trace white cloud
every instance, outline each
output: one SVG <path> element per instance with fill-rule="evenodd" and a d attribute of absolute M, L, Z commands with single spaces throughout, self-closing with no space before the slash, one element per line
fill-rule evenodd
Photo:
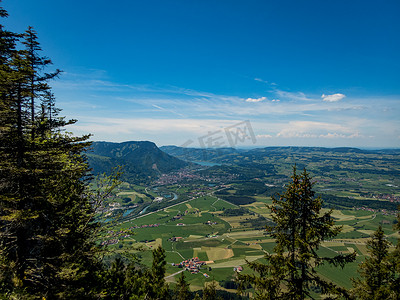
<path fill-rule="evenodd" d="M 274 86 L 278 85 L 276 83 L 267 81 L 260 78 L 254 78 L 254 80 L 260 82 L 270 85 Z"/>
<path fill-rule="evenodd" d="M 307 121 L 291 121 L 285 126 L 280 131 L 277 135 L 278 137 L 287 138 L 342 138 L 357 137 L 358 133 L 354 131 L 354 128 L 346 126 L 340 124 L 323 122 Z"/>
<path fill-rule="evenodd" d="M 313 100 L 309 98 L 302 92 L 290 92 L 277 89 L 276 88 L 275 93 L 281 98 L 292 100 L 308 101 Z"/>
<path fill-rule="evenodd" d="M 322 134 L 318 136 L 321 138 L 355 138 L 360 138 L 365 137 L 356 132 L 352 134 L 348 135 L 342 133 L 332 132 L 334 133 L 330 132 L 326 134 Z"/>
<path fill-rule="evenodd" d="M 267 97 L 261 97 L 259 98 L 248 98 L 247 97 L 246 102 L 259 102 L 267 100 Z"/>
<path fill-rule="evenodd" d="M 174 114 L 178 115 L 182 117 L 184 117 L 186 116 L 182 114 L 178 112 L 177 112 L 174 110 L 170 109 L 166 109 L 158 105 L 153 104 L 151 105 L 159 110 L 173 113 Z"/>
<path fill-rule="evenodd" d="M 320 97 L 324 100 L 322 101 L 331 102 L 336 102 L 341 100 L 346 97 L 345 95 L 340 93 L 335 93 L 337 94 L 327 95 L 324 94 Z"/>
<path fill-rule="evenodd" d="M 273 136 L 269 134 L 260 134 L 255 136 L 257 137 L 255 138 L 259 139 L 263 139 L 272 138 Z"/>

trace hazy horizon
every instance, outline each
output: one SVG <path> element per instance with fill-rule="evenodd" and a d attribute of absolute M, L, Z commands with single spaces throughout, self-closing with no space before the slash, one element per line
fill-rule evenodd
<path fill-rule="evenodd" d="M 247 146 L 219 147 L 192 147 L 188 146 L 187 148 L 200 149 L 212 150 L 221 149 L 229 149 L 227 148 L 235 149 L 248 150 L 262 148 L 270 148 L 278 147 L 291 148 L 289 147 L 297 148 L 295 147 L 302 148 L 325 148 L 329 149 L 340 148 L 353 148 L 357 149 L 370 151 L 377 150 L 400 150 L 400 147 L 395 148 L 387 147 L 355 147 L 337 146 L 333 147 L 311 146 L 302 146 L 290 145 L 284 146 L 280 145 L 270 146 L 254 145 L 252 146 Z M 104 141 L 100 140 L 101 141 L 93 141 L 91 142 L 108 143 L 114 143 L 119 144 L 117 143 L 140 142 L 150 142 L 155 143 L 157 147 L 161 148 L 162 147 L 186 147 L 182 146 L 171 144 L 160 145 L 150 140 L 133 140 L 117 142 Z"/>

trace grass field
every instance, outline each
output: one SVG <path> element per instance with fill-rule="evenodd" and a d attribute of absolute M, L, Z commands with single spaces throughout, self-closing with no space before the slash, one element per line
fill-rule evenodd
<path fill-rule="evenodd" d="M 247 214 L 240 216 L 219 216 L 225 208 L 235 208 L 236 206 L 212 196 L 204 196 L 118 225 L 115 229 L 124 229 L 154 224 L 160 224 L 156 227 L 133 228 L 134 235 L 121 241 L 116 245 L 111 246 L 118 252 L 127 250 L 140 256 L 144 264 L 150 266 L 152 261 L 151 250 L 160 245 L 166 250 L 167 274 L 178 272 L 178 268 L 171 265 L 194 257 L 211 262 L 202 268 L 199 274 L 184 273 L 190 285 L 191 290 L 198 290 L 213 279 L 217 281 L 230 280 L 234 277 L 233 268 L 239 266 L 244 268 L 244 273 L 251 272 L 246 265 L 246 261 L 264 261 L 264 252 L 273 253 L 275 241 L 266 235 L 265 230 L 245 229 L 240 223 L 246 220 L 257 218 L 259 214 L 266 217 L 270 217 L 270 212 L 266 205 L 271 203 L 271 197 L 255 196 L 257 202 L 243 206 L 255 214 Z M 372 233 L 381 225 L 391 241 L 396 242 L 399 235 L 391 228 L 396 217 L 368 211 L 348 209 L 350 210 L 333 210 L 332 215 L 337 225 L 342 226 L 342 231 L 336 239 L 323 242 L 317 253 L 322 256 L 332 257 L 338 254 L 357 252 L 357 260 L 343 269 L 325 265 L 319 267 L 318 272 L 325 278 L 335 283 L 347 288 L 351 287 L 351 279 L 358 276 L 357 270 L 358 266 L 368 254 L 366 243 Z M 139 192 L 121 191 L 119 197 L 129 197 L 133 200 L 144 195 Z M 180 237 L 178 242 L 171 242 L 172 237 Z M 176 278 L 170 277 L 167 282 L 174 282 Z M 141 246 L 144 251 L 136 251 L 137 246 Z M 207 278 L 202 273 L 207 273 L 211 277 Z M 329 211 L 323 208 L 322 213 Z"/>

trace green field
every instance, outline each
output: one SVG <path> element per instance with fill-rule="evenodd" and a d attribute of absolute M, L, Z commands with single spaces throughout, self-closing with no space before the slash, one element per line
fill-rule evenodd
<path fill-rule="evenodd" d="M 190 285 L 191 290 L 199 290 L 208 282 L 213 279 L 221 283 L 228 282 L 234 278 L 234 267 L 242 266 L 244 274 L 252 271 L 246 266 L 246 259 L 250 261 L 263 261 L 264 252 L 273 253 L 275 245 L 275 241 L 267 236 L 265 230 L 254 230 L 247 222 L 261 217 L 270 218 L 270 211 L 268 207 L 272 202 L 271 196 L 254 195 L 255 202 L 241 206 L 245 211 L 238 215 L 223 215 L 224 209 L 238 209 L 238 206 L 225 201 L 209 193 L 208 195 L 200 196 L 180 204 L 172 205 L 158 211 L 121 222 L 115 226 L 114 230 L 133 230 L 134 235 L 127 238 L 121 238 L 118 244 L 108 246 L 118 252 L 126 251 L 140 255 L 143 264 L 150 266 L 152 261 L 151 251 L 159 244 L 166 250 L 167 275 L 176 273 L 181 269 L 171 264 L 178 264 L 184 260 L 196 257 L 203 261 L 207 261 L 198 274 L 185 273 L 186 278 Z M 358 260 L 349 264 L 343 269 L 325 265 L 319 266 L 318 271 L 324 278 L 346 288 L 351 288 L 351 278 L 356 278 L 358 265 L 368 256 L 366 241 L 379 225 L 382 226 L 390 242 L 395 243 L 400 236 L 392 229 L 396 219 L 394 214 L 386 214 L 376 211 L 357 209 L 336 209 L 331 212 L 336 226 L 342 226 L 342 232 L 333 240 L 324 242 L 318 251 L 319 256 L 331 257 L 335 255 L 356 252 Z M 145 192 L 143 188 L 137 192 L 130 190 L 131 186 L 126 186 L 117 193 L 121 199 L 128 197 L 134 202 L 139 198 L 146 198 Z M 168 189 L 181 193 L 192 191 L 192 189 L 175 185 Z M 173 284 L 177 276 L 169 277 L 167 281 Z M 231 194 L 236 193 L 235 186 L 227 191 Z M 351 191 L 346 196 L 355 196 Z M 330 210 L 324 208 L 321 214 Z M 136 250 L 139 245 L 143 251 Z M 205 277 L 202 273 L 206 273 L 209 277 Z M 149 226 L 157 223 L 156 227 Z M 176 237 L 178 241 L 172 241 Z"/>

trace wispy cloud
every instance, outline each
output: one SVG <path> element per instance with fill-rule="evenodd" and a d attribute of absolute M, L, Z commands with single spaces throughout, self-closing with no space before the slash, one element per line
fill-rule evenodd
<path fill-rule="evenodd" d="M 316 137 L 325 138 L 336 138 L 340 137 L 343 138 L 358 137 L 360 136 L 357 130 L 349 126 L 344 125 L 335 123 L 322 122 L 308 121 L 290 121 L 277 135 L 278 137 L 289 138 L 318 138 Z"/>
<path fill-rule="evenodd" d="M 249 102 L 254 102 L 252 103 L 256 102 L 259 102 L 268 100 L 267 97 L 262 97 L 258 98 L 248 98 L 244 101 Z"/>
<path fill-rule="evenodd" d="M 184 117 L 186 116 L 182 114 L 170 109 L 166 109 L 158 105 L 152 104 L 152 106 L 160 110 L 173 113 L 174 114 L 178 115 L 182 117 Z"/>
<path fill-rule="evenodd" d="M 281 98 L 289 100 L 309 101 L 311 100 L 313 100 L 312 99 L 308 97 L 302 92 L 290 92 L 282 90 L 276 89 L 274 91 L 277 96 L 278 94 L 279 98 Z"/>
<path fill-rule="evenodd" d="M 322 94 L 321 99 L 322 97 L 323 101 L 330 102 L 336 102 L 341 100 L 346 97 L 344 94 L 339 93 L 335 93 L 335 94 L 328 95 Z"/>
<path fill-rule="evenodd" d="M 277 85 L 276 83 L 267 81 L 260 78 L 254 78 L 254 80 L 259 82 L 274 86 L 278 86 Z"/>
<path fill-rule="evenodd" d="M 269 134 L 260 134 L 255 136 L 257 137 L 255 138 L 260 139 L 266 139 L 273 138 L 273 136 Z"/>

